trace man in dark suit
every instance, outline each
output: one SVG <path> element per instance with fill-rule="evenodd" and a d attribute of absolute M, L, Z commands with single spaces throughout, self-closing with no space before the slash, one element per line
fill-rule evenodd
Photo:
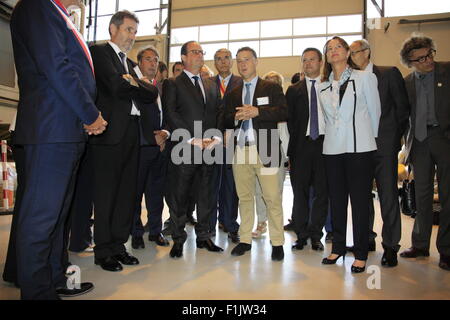
<path fill-rule="evenodd" d="M 200 69 L 204 64 L 203 51 L 199 43 L 191 41 L 184 44 L 181 49 L 181 56 L 185 68 L 182 74 L 175 78 L 167 79 L 163 84 L 163 111 L 172 133 L 172 141 L 183 138 L 172 151 L 168 172 L 168 183 L 172 187 L 166 198 L 170 213 L 172 236 L 174 244 L 170 252 L 171 258 L 180 258 L 183 253 L 183 245 L 187 236 L 185 231 L 186 217 L 186 211 L 189 191 L 192 187 L 196 174 L 199 175 L 199 185 L 197 207 L 197 222 L 195 226 L 197 248 L 205 248 L 209 251 L 224 251 L 210 240 L 210 214 L 214 205 L 212 193 L 212 183 L 213 165 L 204 162 L 204 153 L 217 148 L 221 142 L 220 133 L 204 136 L 206 130 L 217 129 L 222 127 L 220 123 L 222 106 L 218 87 L 209 79 L 200 79 Z"/>
<path fill-rule="evenodd" d="M 287 117 L 286 99 L 279 85 L 259 78 L 256 69 L 258 62 L 256 53 L 251 47 L 244 47 L 238 50 L 236 58 L 239 73 L 243 80 L 243 84 L 232 90 L 226 98 L 224 116 L 225 128 L 230 129 L 236 129 L 238 144 L 233 162 L 233 171 L 239 202 L 241 221 L 240 230 L 240 242 L 230 253 L 235 256 L 240 256 L 251 250 L 252 234 L 255 212 L 254 197 L 257 178 L 259 180 L 262 190 L 263 198 L 267 206 L 269 222 L 269 232 L 272 245 L 272 260 L 280 261 L 284 259 L 284 238 L 281 190 L 277 173 L 281 164 L 281 145 L 277 126 L 278 122 L 286 121 Z"/>
<path fill-rule="evenodd" d="M 232 165 L 225 162 L 227 152 L 234 152 L 232 144 L 231 146 L 224 146 L 224 164 L 217 164 L 217 169 L 216 173 L 218 186 L 217 190 L 218 196 L 218 206 L 213 209 L 211 224 L 211 230 L 215 230 L 217 219 L 219 220 L 219 228 L 226 232 L 233 243 L 239 243 L 240 240 L 238 235 L 239 225 L 236 221 L 238 214 L 238 199 L 232 169 Z M 214 58 L 215 66 L 219 74 L 212 79 L 219 88 L 222 99 L 238 86 L 242 84 L 242 78 L 231 73 L 233 63 L 232 54 L 228 49 L 223 48 L 216 51 Z"/>
<path fill-rule="evenodd" d="M 450 62 L 435 62 L 434 57 L 436 52 L 434 42 L 430 37 L 410 37 L 405 41 L 400 52 L 402 63 L 414 71 L 405 78 L 406 87 L 411 105 L 410 127 L 406 141 L 407 159 L 413 166 L 415 181 L 415 193 L 417 212 L 412 233 L 412 247 L 402 252 L 400 256 L 405 258 L 428 257 L 433 221 L 433 212 L 432 208 L 434 188 L 434 177 L 437 172 L 439 199 L 442 208 L 439 215 L 439 228 L 437 238 L 437 248 L 440 255 L 439 267 L 445 270 L 450 270 Z"/>
<path fill-rule="evenodd" d="M 286 95 L 288 107 L 288 127 L 290 135 L 288 150 L 288 155 L 291 165 L 291 180 L 294 196 L 292 215 L 293 226 L 298 238 L 292 249 L 302 250 L 308 238 L 311 238 L 311 249 L 323 251 L 324 247 L 320 240 L 323 235 L 322 230 L 326 221 L 328 206 L 328 197 L 324 159 L 322 154 L 325 126 L 324 118 L 320 106 L 318 96 L 318 86 L 320 82 L 320 71 L 322 63 L 322 54 L 317 48 L 306 48 L 302 54 L 302 61 L 305 78 L 288 88 Z M 310 209 L 309 203 L 311 187 L 315 190 Z"/>
<path fill-rule="evenodd" d="M 145 248 L 143 239 L 144 229 L 141 219 L 141 204 L 144 193 L 147 212 L 149 232 L 148 239 L 160 246 L 168 246 L 170 242 L 161 234 L 162 226 L 162 216 L 164 205 L 163 201 L 167 168 L 167 154 L 166 141 L 169 136 L 168 128 L 163 117 L 161 100 L 159 95 L 157 99 L 153 104 L 140 106 L 141 113 L 140 126 L 140 141 L 138 179 L 137 190 L 133 223 L 131 231 L 132 239 L 132 246 L 134 249 Z M 158 51 L 153 47 L 145 47 L 137 53 L 138 65 L 134 68 L 137 74 L 140 79 L 149 79 L 153 84 L 158 69 L 159 55 Z"/>
<path fill-rule="evenodd" d="M 127 253 L 124 245 L 129 237 L 135 208 L 139 150 L 139 137 L 140 105 L 154 103 L 159 91 L 147 80 L 139 80 L 133 69 L 133 63 L 126 57 L 126 53 L 131 49 L 134 43 L 139 20 L 133 13 L 126 11 L 120 11 L 112 16 L 109 26 L 111 40 L 104 44 L 92 46 L 91 51 L 96 71 L 96 79 L 98 91 L 97 105 L 110 125 L 108 129 L 103 135 L 94 137 L 90 141 L 91 152 L 94 169 L 94 200 L 95 216 L 94 220 L 95 262 L 107 271 L 122 271 L 122 264 L 135 265 L 139 263 L 138 259 Z"/>
<path fill-rule="evenodd" d="M 398 188 L 397 184 L 398 176 L 398 153 L 401 148 L 401 138 L 407 127 L 410 109 L 408 98 L 403 78 L 399 70 L 395 67 L 376 66 L 370 60 L 371 53 L 369 43 L 365 40 L 359 40 L 352 43 L 350 47 L 352 61 L 362 70 L 372 72 L 376 75 L 378 82 L 378 88 L 381 104 L 381 114 L 378 131 L 377 148 L 374 159 L 375 163 L 375 178 L 380 201 L 381 213 L 383 221 L 382 238 L 382 244 L 384 251 L 381 262 L 383 266 L 393 267 L 397 265 L 397 253 L 400 247 L 399 243 L 401 236 L 401 222 L 398 197 Z M 373 230 L 374 218 L 374 212 L 373 201 L 371 201 L 369 214 L 369 251 L 376 251 L 375 240 L 376 234 Z"/>
<path fill-rule="evenodd" d="M 72 290 L 67 285 L 67 280 L 62 262 L 64 227 L 73 193 L 75 178 L 79 161 L 85 147 L 86 137 L 85 130 L 90 134 L 100 134 L 105 130 L 106 124 L 94 103 L 96 87 L 92 62 L 88 49 L 83 39 L 69 19 L 66 8 L 72 5 L 79 5 L 79 1 L 69 0 L 22 0 L 15 7 L 11 21 L 12 40 L 20 93 L 14 143 L 24 146 L 26 175 L 23 196 L 19 210 L 16 241 L 17 249 L 18 278 L 22 299 L 58 299 L 58 295 L 72 296 L 84 293 L 93 289 L 93 283 L 81 283 Z"/>

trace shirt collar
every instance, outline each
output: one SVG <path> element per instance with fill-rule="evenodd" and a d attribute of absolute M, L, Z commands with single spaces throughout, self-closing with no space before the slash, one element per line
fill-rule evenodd
<path fill-rule="evenodd" d="M 244 85 L 247 83 L 251 83 L 253 87 L 257 87 L 256 86 L 258 80 L 258 76 L 256 76 L 250 81 L 244 81 Z"/>
<path fill-rule="evenodd" d="M 113 48 L 117 55 L 119 55 L 120 52 L 122 52 L 120 48 L 114 43 L 112 41 L 108 41 L 109 45 Z M 126 57 L 126 53 L 124 53 L 125 55 Z"/>
<path fill-rule="evenodd" d="M 370 62 L 369 63 L 366 67 L 364 71 L 374 72 L 373 71 L 373 64 L 374 63 Z"/>
<path fill-rule="evenodd" d="M 320 82 L 321 76 L 319 75 L 318 77 L 314 78 L 307 77 L 305 74 L 305 78 L 307 81 L 308 82 L 312 80 L 315 80 L 318 85 Z"/>
<path fill-rule="evenodd" d="M 228 82 L 232 76 L 232 73 L 229 74 L 231 75 L 226 76 L 228 77 L 222 78 L 219 74 L 218 76 L 220 81 L 225 80 L 223 81 Z"/>
<path fill-rule="evenodd" d="M 190 72 L 185 69 L 183 70 L 190 79 L 192 79 L 192 77 L 197 76 L 201 81 L 201 77 L 200 74 L 194 75 L 194 74 Z"/>
<path fill-rule="evenodd" d="M 426 73 L 421 73 L 417 71 L 414 72 L 416 79 L 423 80 L 431 78 L 434 74 L 434 69 L 433 71 Z"/>

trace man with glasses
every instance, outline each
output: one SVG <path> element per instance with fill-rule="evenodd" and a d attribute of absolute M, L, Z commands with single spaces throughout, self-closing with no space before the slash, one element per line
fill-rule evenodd
<path fill-rule="evenodd" d="M 183 246 L 187 236 L 185 229 L 189 193 L 193 186 L 197 174 L 199 180 L 197 208 L 197 223 L 195 227 L 197 248 L 205 248 L 209 251 L 219 252 L 224 250 L 216 246 L 210 238 L 210 214 L 214 205 L 212 193 L 212 179 L 214 164 L 207 164 L 204 160 L 204 155 L 212 151 L 210 150 L 222 142 L 221 138 L 213 135 L 206 136 L 205 132 L 210 129 L 222 128 L 220 122 L 222 106 L 218 87 L 209 79 L 201 79 L 200 70 L 204 63 L 204 52 L 200 44 L 194 41 L 189 41 L 181 47 L 181 56 L 184 66 L 184 70 L 178 77 L 167 79 L 163 84 L 163 113 L 172 131 L 172 142 L 177 136 L 181 140 L 173 149 L 168 171 L 168 182 L 171 188 L 167 195 L 166 200 L 169 207 L 171 224 L 172 237 L 174 244 L 170 252 L 171 258 L 180 258 L 183 254 Z M 189 133 L 189 138 L 182 137 L 183 133 Z M 182 153 L 175 151 L 181 149 Z"/>
<path fill-rule="evenodd" d="M 399 243 L 401 236 L 401 221 L 398 197 L 397 193 L 398 165 L 397 155 L 401 148 L 401 138 L 407 127 L 410 109 L 404 81 L 400 71 L 395 67 L 376 66 L 370 61 L 371 53 L 370 44 L 363 38 L 352 43 L 350 47 L 352 61 L 362 70 L 372 72 L 376 75 L 378 82 L 378 88 L 381 104 L 381 114 L 378 132 L 377 149 L 375 156 L 375 177 L 380 200 L 381 214 L 383 219 L 382 242 L 384 252 L 381 263 L 384 266 L 393 267 L 397 265 L 397 253 L 400 247 Z M 369 214 L 369 251 L 375 251 L 375 238 L 377 234 L 373 231 L 374 217 L 373 201 L 371 201 Z"/>
<path fill-rule="evenodd" d="M 437 173 L 439 198 L 442 208 L 440 213 L 439 228 L 437 238 L 437 248 L 440 255 L 439 267 L 446 270 L 450 270 L 450 89 L 450 62 L 435 62 L 434 57 L 436 52 L 434 43 L 431 38 L 423 36 L 413 36 L 405 41 L 400 53 L 402 63 L 414 71 L 405 78 L 406 86 L 411 104 L 410 130 L 408 134 L 406 143 L 407 151 L 407 159 L 413 166 L 414 171 L 417 213 L 412 234 L 412 247 L 402 252 L 400 256 L 406 258 L 428 257 L 433 221 L 432 209 L 435 171 Z"/>

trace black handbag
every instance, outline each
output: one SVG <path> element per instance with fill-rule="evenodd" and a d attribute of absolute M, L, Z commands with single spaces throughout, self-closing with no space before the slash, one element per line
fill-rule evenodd
<path fill-rule="evenodd" d="M 401 187 L 399 191 L 400 193 L 400 204 L 402 213 L 408 216 L 415 217 L 416 213 L 415 190 L 415 184 L 414 180 L 408 181 L 410 180 L 406 179 L 403 182 L 402 189 Z"/>

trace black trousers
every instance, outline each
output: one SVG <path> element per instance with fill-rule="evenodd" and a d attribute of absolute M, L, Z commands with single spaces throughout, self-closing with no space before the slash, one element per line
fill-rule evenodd
<path fill-rule="evenodd" d="M 126 250 L 124 245 L 128 240 L 130 234 L 135 206 L 139 148 L 139 125 L 137 117 L 130 117 L 128 127 L 122 140 L 118 145 L 90 145 L 94 171 L 94 237 L 95 245 L 94 252 L 96 258 L 104 258 L 125 252 Z"/>
<path fill-rule="evenodd" d="M 398 162 L 397 155 L 393 153 L 389 155 L 382 155 L 375 151 L 374 159 L 375 169 L 375 179 L 380 202 L 381 214 L 383 222 L 382 233 L 382 243 L 384 247 L 393 248 L 396 252 L 400 248 L 399 244 L 401 236 L 401 221 L 399 205 L 398 188 L 397 184 L 398 176 Z M 377 235 L 373 230 L 374 222 L 374 214 L 375 216 L 373 201 L 371 201 L 369 209 L 369 241 L 373 241 Z"/>
<path fill-rule="evenodd" d="M 14 283 L 18 286 L 17 265 L 16 245 L 17 225 L 19 218 L 20 206 L 22 201 L 24 190 L 26 176 L 25 173 L 25 153 L 23 145 L 13 145 L 12 148 L 13 157 L 15 162 L 17 175 L 17 182 L 18 184 L 16 192 L 16 196 L 13 214 L 12 219 L 10 235 L 7 254 L 3 274 L 3 278 L 5 281 Z"/>
<path fill-rule="evenodd" d="M 158 235 L 162 229 L 162 216 L 164 205 L 163 201 L 165 188 L 167 168 L 167 153 L 161 152 L 159 146 L 140 146 L 139 163 L 136 198 L 133 222 L 131 233 L 134 236 L 142 237 L 144 234 L 144 228 L 141 219 L 141 205 L 143 194 L 145 198 L 147 213 L 149 230 L 149 235 Z"/>
<path fill-rule="evenodd" d="M 437 173 L 439 196 L 439 200 L 442 208 L 439 217 L 439 229 L 437 237 L 437 248 L 440 254 L 450 256 L 450 140 L 443 135 L 440 127 L 428 129 L 428 136 L 422 143 L 415 139 L 412 146 L 411 155 L 415 180 L 415 185 L 417 213 L 412 234 L 412 245 L 417 248 L 424 249 L 429 249 L 433 222 L 432 210 L 434 189 L 434 179 L 435 173 Z"/>
<path fill-rule="evenodd" d="M 215 205 L 212 191 L 213 187 L 212 184 L 214 165 L 198 164 L 182 164 L 176 165 L 169 161 L 168 176 L 168 182 L 171 189 L 167 193 L 166 201 L 169 207 L 172 235 L 173 242 L 185 243 L 187 236 L 185 229 L 186 219 L 186 209 L 188 205 L 189 194 L 193 186 L 197 173 L 198 175 L 198 185 L 197 216 L 197 223 L 195 227 L 196 236 L 199 241 L 210 239 L 210 228 L 211 214 Z"/>
<path fill-rule="evenodd" d="M 328 195 L 324 156 L 322 155 L 323 143 L 323 139 L 309 140 L 305 141 L 302 149 L 297 152 L 294 157 L 291 157 L 291 173 L 294 198 L 293 203 L 292 218 L 294 230 L 299 239 L 305 239 L 320 240 L 323 235 L 322 229 L 324 227 L 328 211 Z M 315 192 L 310 206 L 310 200 L 311 186 Z"/>
<path fill-rule="evenodd" d="M 336 155 L 324 155 L 325 159 L 331 205 L 333 232 L 333 238 L 332 253 L 341 255 L 346 253 L 346 240 L 348 199 L 350 195 L 352 211 L 353 230 L 354 250 L 355 258 L 359 260 L 367 260 L 368 250 L 368 234 L 369 224 L 368 220 L 369 212 L 369 202 L 372 201 L 371 194 L 372 184 L 374 173 L 374 167 L 373 160 L 374 152 L 365 152 L 363 153 L 348 153 Z"/>

